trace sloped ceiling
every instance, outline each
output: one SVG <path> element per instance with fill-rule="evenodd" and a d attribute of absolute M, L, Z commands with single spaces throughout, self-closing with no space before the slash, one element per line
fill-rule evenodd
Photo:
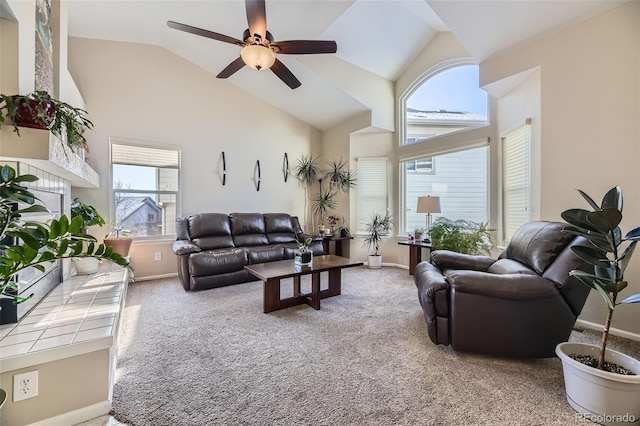
<path fill-rule="evenodd" d="M 572 24 L 618 5 L 624 1 L 541 1 L 359 0 L 311 1 L 289 0 L 266 0 L 267 27 L 276 40 L 315 39 L 337 41 L 338 50 L 331 62 L 344 73 L 346 81 L 367 74 L 367 80 L 383 84 L 395 81 L 438 31 L 452 31 L 473 57 L 480 62 L 492 55 Z M 244 0 L 194 0 L 141 1 L 94 0 L 68 2 L 70 36 L 150 44 L 161 46 L 216 75 L 228 64 L 239 56 L 240 47 L 167 28 L 166 21 L 172 20 L 241 39 L 247 25 Z M 303 84 L 292 91 L 270 71 L 258 71 L 245 67 L 225 81 L 234 85 L 322 130 L 332 127 L 350 118 L 373 110 L 377 106 L 350 91 L 349 86 L 336 81 L 335 75 L 329 77 L 318 64 L 324 55 L 314 55 L 312 60 L 306 60 L 304 55 L 278 55 L 280 59 Z"/>

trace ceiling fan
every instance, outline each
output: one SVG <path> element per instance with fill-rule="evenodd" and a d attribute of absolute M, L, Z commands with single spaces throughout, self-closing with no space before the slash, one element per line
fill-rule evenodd
<path fill-rule="evenodd" d="M 312 54 L 333 53 L 337 52 L 337 45 L 335 41 L 306 40 L 274 41 L 272 34 L 266 28 L 266 17 L 265 0 L 245 0 L 247 18 L 249 28 L 245 31 L 241 40 L 211 31 L 168 20 L 167 25 L 171 28 L 235 45 L 242 47 L 240 57 L 232 62 L 218 74 L 216 78 L 228 78 L 246 65 L 258 70 L 272 69 L 273 73 L 292 89 L 299 87 L 301 83 L 282 62 L 276 58 L 276 54 Z"/>

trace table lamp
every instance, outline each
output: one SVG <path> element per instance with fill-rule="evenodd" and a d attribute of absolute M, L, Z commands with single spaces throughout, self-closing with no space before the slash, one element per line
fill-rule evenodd
<path fill-rule="evenodd" d="M 429 236 L 429 232 L 432 224 L 431 221 L 431 213 L 441 213 L 440 201 L 440 197 L 436 196 L 421 196 L 423 197 L 418 197 L 418 201 L 416 211 L 418 213 L 426 213 L 426 236 L 423 240 L 423 242 L 430 242 Z"/>

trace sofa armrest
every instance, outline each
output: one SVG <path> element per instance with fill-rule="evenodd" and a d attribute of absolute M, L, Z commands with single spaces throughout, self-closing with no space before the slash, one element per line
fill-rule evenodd
<path fill-rule="evenodd" d="M 304 233 L 298 233 L 296 236 L 296 237 L 299 242 L 303 242 L 304 241 L 308 238 L 311 238 L 313 242 L 314 241 L 323 241 L 323 237 L 320 235 L 311 235 Z"/>
<path fill-rule="evenodd" d="M 475 271 L 461 270 L 447 271 L 445 276 L 452 289 L 458 292 L 485 296 L 498 299 L 521 300 L 531 300 L 542 299 L 557 296 L 558 292 L 553 282 L 537 275 L 521 274 L 494 274 Z"/>
<path fill-rule="evenodd" d="M 432 262 L 441 269 L 472 270 L 486 272 L 491 265 L 497 260 L 488 256 L 483 256 L 464 254 L 446 250 L 434 250 L 431 254 L 431 258 Z"/>
<path fill-rule="evenodd" d="M 178 240 L 173 243 L 173 252 L 177 255 L 186 255 L 199 252 L 202 249 L 195 244 L 189 241 L 185 240 Z"/>

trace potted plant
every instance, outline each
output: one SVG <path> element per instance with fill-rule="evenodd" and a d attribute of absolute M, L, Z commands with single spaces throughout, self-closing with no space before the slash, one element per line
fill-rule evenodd
<path fill-rule="evenodd" d="M 348 162 L 341 160 L 333 160 L 327 162 L 327 168 L 323 169 L 319 164 L 320 160 L 311 156 L 307 156 L 303 155 L 298 161 L 298 163 L 294 170 L 295 175 L 300 184 L 305 188 L 305 213 L 308 208 L 308 199 L 311 198 L 311 211 L 313 216 L 310 220 L 315 224 L 315 219 L 319 219 L 319 230 L 324 231 L 324 217 L 327 212 L 335 209 L 337 205 L 335 198 L 337 194 L 341 192 L 346 193 L 355 185 L 355 173 L 346 168 Z M 317 181 L 319 185 L 319 192 L 310 197 L 309 190 Z M 328 184 L 328 188 L 323 188 L 323 182 Z"/>
<path fill-rule="evenodd" d="M 129 255 L 129 251 L 133 240 L 133 238 L 129 236 L 130 230 L 124 228 L 121 224 L 111 221 L 109 225 L 112 229 L 112 232 L 106 235 L 104 239 L 104 244 L 108 247 L 112 248 L 113 251 L 120 254 L 121 256 L 126 257 Z"/>
<path fill-rule="evenodd" d="M 86 234 L 88 226 L 102 226 L 106 223 L 104 219 L 95 207 L 81 202 L 76 196 L 71 203 L 71 218 L 79 217 L 82 218 L 83 223 L 80 229 L 80 233 Z M 76 258 L 72 259 L 75 265 L 77 275 L 83 275 L 92 274 L 97 272 L 99 267 L 98 259 L 91 257 L 86 257 L 84 258 Z"/>
<path fill-rule="evenodd" d="M 309 250 L 309 246 L 312 242 L 312 237 L 308 237 L 302 242 L 298 241 L 298 249 L 295 254 L 295 265 L 308 266 L 312 264 L 313 252 Z"/>
<path fill-rule="evenodd" d="M 17 295 L 18 284 L 12 279 L 19 272 L 32 267 L 42 272 L 45 270 L 43 264 L 60 259 L 90 257 L 109 260 L 119 265 L 129 268 L 128 261 L 102 244 L 95 244 L 96 240 L 91 235 L 80 233 L 84 221 L 79 217 L 69 220 L 64 214 L 58 219 L 53 219 L 45 223 L 33 221 L 20 221 L 19 216 L 23 213 L 48 211 L 45 206 L 36 203 L 37 199 L 22 183 L 38 181 L 38 177 L 31 175 L 18 176 L 12 167 L 5 165 L 0 168 L 0 254 L 0 295 L 11 299 L 16 303 L 22 303 L 30 297 L 22 297 Z M 27 207 L 14 209 L 16 202 Z"/>
<path fill-rule="evenodd" d="M 7 119 L 11 121 L 15 132 L 20 136 L 19 126 L 44 129 L 50 131 L 64 142 L 74 153 L 80 148 L 88 148 L 83 134 L 85 130 L 93 128 L 93 123 L 86 118 L 86 111 L 53 98 L 45 91 L 35 91 L 25 95 L 0 95 L 0 125 L 4 124 Z"/>
<path fill-rule="evenodd" d="M 474 255 L 489 254 L 492 246 L 490 231 L 485 223 L 477 223 L 472 221 L 460 220 L 453 220 L 443 217 L 439 217 L 434 223 L 429 232 L 432 245 L 434 250 L 447 250 Z"/>
<path fill-rule="evenodd" d="M 366 235 L 363 241 L 363 247 L 369 251 L 373 248 L 375 253 L 368 255 L 368 267 L 374 269 L 380 269 L 382 265 L 382 255 L 379 254 L 379 250 L 385 241 L 389 237 L 393 224 L 392 216 L 388 213 L 384 214 L 374 213 L 364 225 Z"/>
<path fill-rule="evenodd" d="M 574 269 L 570 274 L 599 293 L 605 301 L 608 312 L 600 346 L 569 342 L 557 344 L 556 351 L 562 362 L 568 403 L 576 410 L 603 424 L 622 422 L 634 423 L 640 419 L 640 361 L 621 353 L 606 348 L 614 309 L 619 305 L 640 302 L 640 291 L 618 301 L 619 293 L 629 285 L 624 278 L 624 272 L 629 263 L 637 243 L 640 239 L 640 227 L 633 228 L 623 236 L 619 225 L 622 219 L 623 198 L 621 187 L 614 187 L 607 192 L 599 205 L 583 191 L 578 191 L 593 210 L 571 209 L 562 212 L 562 218 L 571 225 L 564 228 L 567 232 L 584 237 L 591 243 L 588 247 L 571 247 L 574 253 L 594 268 L 592 274 Z"/>
<path fill-rule="evenodd" d="M 415 241 L 418 242 L 422 241 L 423 238 L 424 228 L 416 228 L 415 227 L 414 232 Z"/>

